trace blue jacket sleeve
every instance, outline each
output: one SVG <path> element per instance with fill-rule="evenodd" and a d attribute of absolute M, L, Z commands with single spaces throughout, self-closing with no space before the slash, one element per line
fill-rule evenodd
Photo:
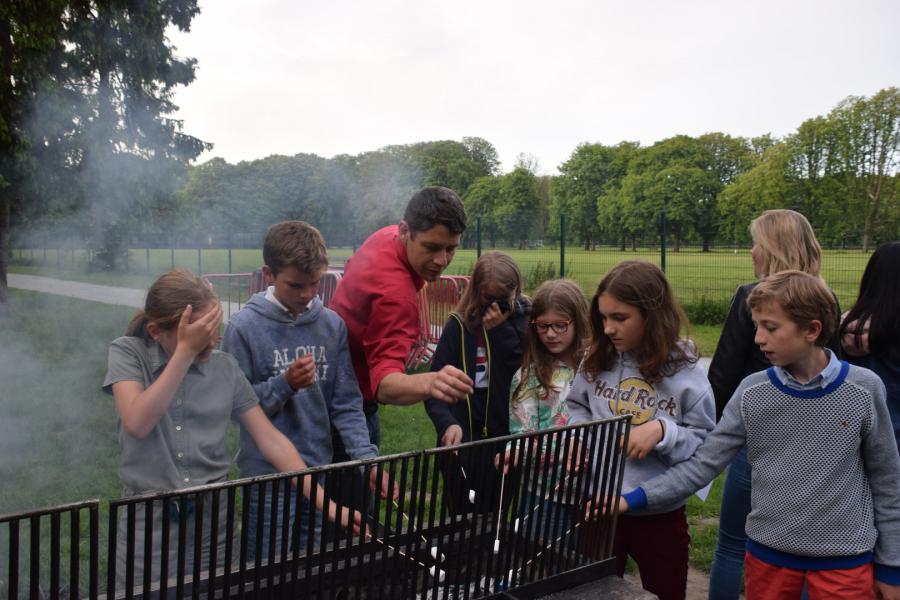
<path fill-rule="evenodd" d="M 339 324 L 337 362 L 337 368 L 333 393 L 326 400 L 332 425 L 339 433 L 349 456 L 356 460 L 378 456 L 378 449 L 370 440 L 368 428 L 363 410 L 363 400 L 353 368 L 347 340 L 347 329 L 342 320 Z"/>
<path fill-rule="evenodd" d="M 287 382 L 283 374 L 276 374 L 264 379 L 255 372 L 252 350 L 250 345 L 239 328 L 230 322 L 225 331 L 222 342 L 222 350 L 232 355 L 236 360 L 241 370 L 249 381 L 265 414 L 270 417 L 281 411 L 284 406 L 292 397 L 295 392 Z"/>

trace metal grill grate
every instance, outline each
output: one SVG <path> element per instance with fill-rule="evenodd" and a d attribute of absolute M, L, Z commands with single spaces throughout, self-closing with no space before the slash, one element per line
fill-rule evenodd
<path fill-rule="evenodd" d="M 138 598 L 314 597 L 329 598 L 533 598 L 613 572 L 611 556 L 615 514 L 585 521 L 587 499 L 619 495 L 624 459 L 617 440 L 628 433 L 628 417 L 570 427 L 311 469 L 302 473 L 232 481 L 168 493 L 118 499 L 109 503 L 105 566 L 99 562 L 99 503 L 94 501 L 0 518 L 0 535 L 7 540 L 6 573 L 0 573 L 0 597 L 98 597 L 98 581 L 105 582 L 105 597 Z M 301 543 L 299 515 L 303 507 L 303 494 L 290 494 L 301 477 L 323 488 L 326 499 L 338 499 L 345 517 L 353 506 L 364 515 L 367 531 L 355 533 L 329 522 L 314 505 L 303 517 L 308 530 L 321 525 L 321 536 L 308 535 Z M 398 491 L 396 499 L 366 484 L 373 471 L 375 479 Z M 251 501 L 254 494 L 264 508 L 253 512 Z M 249 535 L 254 518 L 257 535 Z"/>

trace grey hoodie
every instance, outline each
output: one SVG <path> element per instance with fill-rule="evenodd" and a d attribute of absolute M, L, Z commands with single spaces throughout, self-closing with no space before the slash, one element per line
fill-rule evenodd
<path fill-rule="evenodd" d="M 289 438 L 309 466 L 328 464 L 333 460 L 331 426 L 338 431 L 351 457 L 357 459 L 377 456 L 377 448 L 371 444 L 362 407 L 362 399 L 353 370 L 348 347 L 346 326 L 337 314 L 324 306 L 318 296 L 311 301 L 307 310 L 295 319 L 284 309 L 265 298 L 265 292 L 255 295 L 230 321 L 225 332 L 222 347 L 236 358 L 241 369 L 252 385 L 264 411 L 276 427 Z M 278 471 L 261 454 L 250 435 L 241 427 L 240 453 L 238 460 L 241 477 L 272 473 Z M 317 382 L 310 387 L 293 392 L 283 374 L 293 360 L 305 354 L 313 354 L 317 368 Z"/>
<path fill-rule="evenodd" d="M 627 459 L 622 490 L 631 490 L 676 464 L 689 459 L 715 425 L 715 400 L 704 370 L 698 363 L 685 365 L 671 376 L 666 376 L 653 385 L 646 381 L 629 353 L 621 354 L 611 369 L 591 378 L 581 369 L 576 376 L 567 400 L 572 424 L 632 413 L 632 427 L 657 419 L 665 419 L 665 435 L 650 454 L 642 460 Z M 664 505 L 653 506 L 652 510 L 636 511 L 635 514 L 654 514 L 672 511 L 685 503 L 681 500 Z"/>

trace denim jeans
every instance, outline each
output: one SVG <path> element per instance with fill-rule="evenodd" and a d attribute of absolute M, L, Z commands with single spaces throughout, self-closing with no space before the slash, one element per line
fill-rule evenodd
<path fill-rule="evenodd" d="M 288 551 L 290 552 L 292 539 L 293 528 L 297 527 L 299 534 L 298 550 L 300 554 L 306 554 L 310 527 L 309 521 L 310 505 L 307 499 L 301 496 L 301 512 L 298 519 L 296 513 L 297 489 L 292 487 L 289 497 Z M 255 561 L 257 556 L 258 516 L 260 507 L 258 486 L 252 485 L 249 490 L 249 511 L 248 525 L 245 535 L 247 539 L 247 553 L 248 561 Z M 269 537 L 271 521 L 272 496 L 270 487 L 266 494 L 263 509 L 262 535 L 260 560 L 266 560 L 269 555 Z M 281 552 L 283 523 L 284 493 L 282 489 L 279 493 L 278 511 L 275 530 L 275 557 L 280 556 Z M 322 523 L 322 511 L 316 511 L 314 528 L 313 543 L 314 552 L 318 551 L 317 547 L 321 539 Z"/>
<path fill-rule="evenodd" d="M 747 537 L 745 532 L 746 520 L 751 508 L 751 467 L 747 459 L 747 451 L 745 446 L 734 458 L 729 467 L 725 482 L 720 512 L 720 522 L 717 547 L 714 556 L 710 577 L 709 600 L 737 600 L 740 595 Z"/>

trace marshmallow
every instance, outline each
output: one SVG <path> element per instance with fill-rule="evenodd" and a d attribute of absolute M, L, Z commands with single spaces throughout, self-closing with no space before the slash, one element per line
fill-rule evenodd
<path fill-rule="evenodd" d="M 436 579 L 442 584 L 445 578 L 445 574 L 444 571 L 434 566 L 429 568 L 429 573 L 432 577 Z"/>
<path fill-rule="evenodd" d="M 476 492 L 470 488 L 469 493 L 469 502 L 473 504 L 475 503 L 476 499 Z"/>
<path fill-rule="evenodd" d="M 495 539 L 494 542 L 493 546 L 493 550 L 494 554 L 495 554 L 499 553 L 500 549 L 500 543 L 499 539 Z"/>

